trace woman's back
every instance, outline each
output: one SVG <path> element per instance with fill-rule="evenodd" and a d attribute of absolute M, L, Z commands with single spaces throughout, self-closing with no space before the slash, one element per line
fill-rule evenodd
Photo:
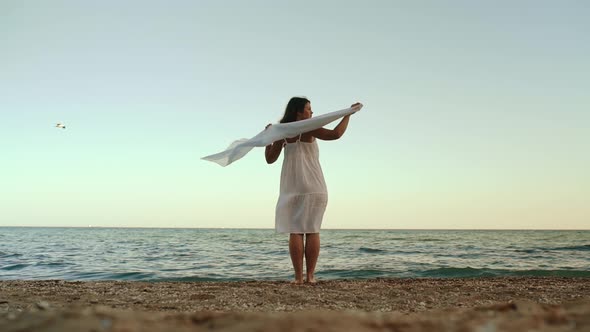
<path fill-rule="evenodd" d="M 327 189 L 319 160 L 319 151 L 317 142 L 315 139 L 310 143 L 299 140 L 293 143 L 289 143 L 285 145 L 284 159 L 282 167 L 281 178 L 281 193 L 299 194 L 320 193 L 327 193 Z"/>
<path fill-rule="evenodd" d="M 277 204 L 275 226 L 277 232 L 286 233 L 315 233 L 319 232 L 328 200 L 327 189 L 319 160 L 319 151 L 316 139 L 309 143 L 299 140 L 295 142 L 286 144 L 280 182 L 280 195 Z"/>

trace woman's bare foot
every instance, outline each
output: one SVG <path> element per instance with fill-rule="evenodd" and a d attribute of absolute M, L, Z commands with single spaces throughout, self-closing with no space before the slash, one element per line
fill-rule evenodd
<path fill-rule="evenodd" d="M 317 282 L 315 278 L 313 277 L 315 276 L 309 276 L 308 274 L 306 281 L 306 283 L 313 284 L 315 284 Z"/>
<path fill-rule="evenodd" d="M 294 280 L 290 282 L 292 285 L 302 285 L 304 283 L 303 280 Z"/>

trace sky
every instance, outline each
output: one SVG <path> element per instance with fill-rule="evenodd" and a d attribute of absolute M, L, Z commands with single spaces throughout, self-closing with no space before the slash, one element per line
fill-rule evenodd
<path fill-rule="evenodd" d="M 233 140 L 250 137 L 280 119 L 291 96 L 307 96 L 316 116 L 363 102 L 364 108 L 352 117 L 347 132 L 340 140 L 319 142 L 321 159 L 330 197 L 322 228 L 328 229 L 590 229 L 590 3 L 583 1 L 128 1 L 0 0 L 0 226 L 273 228 L 282 159 L 267 166 L 261 147 L 226 168 L 199 158 L 224 150 Z M 66 129 L 55 128 L 57 122 L 65 123 Z"/>

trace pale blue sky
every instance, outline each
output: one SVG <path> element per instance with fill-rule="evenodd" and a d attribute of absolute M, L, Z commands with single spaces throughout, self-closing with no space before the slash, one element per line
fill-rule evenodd
<path fill-rule="evenodd" d="M 199 158 L 223 150 L 235 139 L 252 136 L 279 119 L 290 96 L 307 95 L 316 115 L 341 109 L 359 100 L 366 106 L 352 118 L 347 134 L 340 141 L 320 142 L 321 158 L 331 199 L 324 220 L 324 228 L 464 228 L 589 229 L 590 217 L 590 3 L 581 1 L 196 1 L 0 1 L 0 150 L 0 226 L 242 227 L 273 228 L 282 157 L 269 167 L 260 148 L 225 169 Z M 53 127 L 59 121 L 66 123 L 66 131 Z"/>

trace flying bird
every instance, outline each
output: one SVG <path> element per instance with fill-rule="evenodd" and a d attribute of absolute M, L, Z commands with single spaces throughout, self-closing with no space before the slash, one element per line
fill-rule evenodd
<path fill-rule="evenodd" d="M 56 126 L 58 128 L 65 129 L 66 127 L 65 125 L 61 123 L 57 123 Z"/>

